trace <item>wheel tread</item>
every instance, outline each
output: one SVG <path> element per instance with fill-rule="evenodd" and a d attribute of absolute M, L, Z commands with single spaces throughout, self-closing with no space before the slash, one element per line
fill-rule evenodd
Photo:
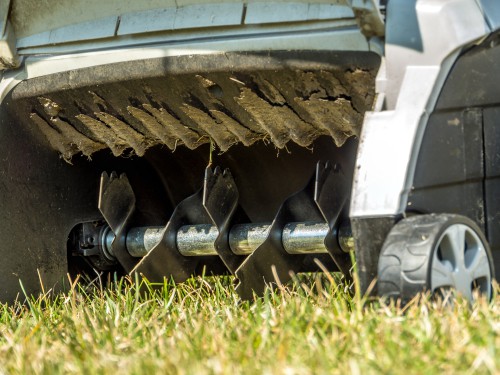
<path fill-rule="evenodd" d="M 436 224 L 436 217 L 439 224 L 444 221 L 437 215 L 423 215 L 421 216 L 416 216 L 405 219 L 396 224 L 387 237 L 382 250 L 379 261 L 378 278 L 378 289 L 379 295 L 389 296 L 392 298 L 400 298 L 406 301 L 410 299 L 418 292 L 428 289 L 428 266 L 430 262 L 431 251 L 430 250 L 433 236 L 437 235 L 440 226 Z M 387 264 L 394 264 L 388 258 L 398 258 L 400 266 L 388 269 Z M 393 286 L 397 285 L 397 289 Z"/>
<path fill-rule="evenodd" d="M 470 220 L 459 215 L 447 214 L 431 214 L 429 215 L 421 215 L 403 219 L 395 225 L 388 235 L 383 245 L 378 264 L 378 291 L 379 295 L 401 300 L 405 302 L 409 301 L 419 292 L 430 289 L 430 269 L 435 244 L 439 239 L 442 229 L 453 223 L 466 222 L 480 232 L 479 228 Z"/>

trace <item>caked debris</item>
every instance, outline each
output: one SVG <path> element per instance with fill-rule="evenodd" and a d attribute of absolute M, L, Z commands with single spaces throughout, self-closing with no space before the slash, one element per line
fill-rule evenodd
<path fill-rule="evenodd" d="M 67 161 L 79 153 L 89 157 L 95 152 L 107 148 L 116 156 L 135 154 L 142 157 L 148 148 L 161 144 L 173 150 L 183 145 L 191 150 L 211 141 L 223 152 L 239 142 L 247 147 L 260 140 L 272 143 L 278 148 L 283 148 L 291 141 L 305 148 L 321 135 L 330 136 L 339 147 L 350 137 L 359 135 L 364 112 L 371 107 L 374 96 L 374 74 L 368 70 L 354 69 L 346 71 L 311 70 L 259 71 L 248 73 L 219 73 L 179 75 L 161 78 L 153 82 L 146 80 L 132 83 L 128 82 L 89 89 L 82 93 L 82 88 L 37 97 L 29 115 L 32 121 L 46 137 L 51 147 Z"/>

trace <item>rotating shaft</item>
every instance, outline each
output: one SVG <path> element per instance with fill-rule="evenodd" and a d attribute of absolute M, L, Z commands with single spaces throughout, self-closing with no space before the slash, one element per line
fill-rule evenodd
<path fill-rule="evenodd" d="M 325 245 L 325 239 L 329 231 L 328 224 L 312 222 L 296 222 L 286 224 L 282 232 L 281 239 L 285 250 L 290 254 L 304 254 L 327 253 Z M 182 226 L 177 233 L 176 240 L 177 250 L 184 256 L 188 257 L 217 255 L 214 243 L 219 233 L 216 227 L 210 224 L 199 224 Z M 229 245 L 232 252 L 237 255 L 249 255 L 265 241 L 269 234 L 270 223 L 237 224 L 230 229 L 228 237 Z M 137 227 L 129 230 L 126 237 L 126 248 L 132 257 L 144 257 L 163 239 L 164 227 Z M 112 231 L 103 231 L 104 237 L 101 242 L 105 252 L 113 256 L 111 245 L 115 238 Z M 343 238 L 344 231 L 340 231 L 337 235 L 339 244 L 350 243 L 347 238 Z M 342 249 L 347 252 L 353 249 L 343 246 Z"/>

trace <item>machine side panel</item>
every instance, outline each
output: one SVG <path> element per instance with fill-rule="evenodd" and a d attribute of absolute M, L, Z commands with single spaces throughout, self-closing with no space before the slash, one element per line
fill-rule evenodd
<path fill-rule="evenodd" d="M 430 116 L 419 153 L 414 179 L 413 188 L 409 196 L 407 211 L 457 213 L 470 217 L 483 229 L 489 241 L 496 264 L 500 263 L 500 236 L 498 232 L 500 225 L 500 201 L 498 197 L 500 190 L 500 132 L 498 124 L 500 120 L 500 89 L 496 79 L 500 74 L 500 54 L 499 33 L 491 36 L 479 45 L 472 48 L 457 60 L 444 86 L 436 106 L 436 111 Z"/>
<path fill-rule="evenodd" d="M 500 168 L 500 106 L 490 108 L 486 108 L 483 115 L 484 121 L 485 153 L 485 171 L 486 175 L 485 186 L 485 199 L 487 203 L 486 209 L 487 219 L 487 232 L 495 263 L 495 268 L 497 271 L 497 279 L 500 279 L 500 274 L 498 274 L 500 267 Z"/>
<path fill-rule="evenodd" d="M 24 299 L 21 290 L 20 283 L 27 294 L 44 289 L 59 290 L 67 280 L 66 237 L 75 222 L 71 212 L 77 212 L 80 217 L 92 220 L 99 216 L 93 206 L 95 198 L 88 170 L 77 170 L 61 160 L 58 155 L 43 146 L 37 130 L 25 122 L 15 121 L 9 112 L 9 104 L 0 106 L 0 147 L 2 154 L 0 161 L 0 222 L 1 256 L 0 301 L 12 301 L 17 298 Z"/>
<path fill-rule="evenodd" d="M 500 57 L 500 33 L 498 32 L 489 37 L 478 46 L 473 47 L 459 58 L 453 68 L 448 78 L 436 105 L 436 110 L 442 110 L 456 108 L 482 107 L 490 105 L 498 104 L 500 96 L 500 86 L 497 79 L 500 69 L 499 65 Z"/>

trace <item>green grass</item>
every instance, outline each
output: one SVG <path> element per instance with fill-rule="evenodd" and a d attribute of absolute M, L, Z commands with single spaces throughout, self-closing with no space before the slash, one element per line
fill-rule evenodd
<path fill-rule="evenodd" d="M 479 299 L 471 309 L 466 302 L 458 300 L 450 308 L 423 296 L 403 309 L 379 300 L 369 302 L 347 293 L 348 287 L 327 276 L 306 276 L 288 288 L 271 291 L 255 302 L 239 302 L 230 278 L 199 278 L 177 286 L 169 284 L 158 290 L 145 292 L 135 283 L 120 282 L 110 289 L 86 291 L 77 286 L 68 294 L 42 296 L 30 299 L 28 305 L 0 306 L 0 373 L 103 373 L 110 374 L 157 373 L 180 374 L 320 374 L 367 374 L 371 373 L 398 374 L 500 373 L 500 298 L 496 286 L 496 295 L 491 303 Z"/>

